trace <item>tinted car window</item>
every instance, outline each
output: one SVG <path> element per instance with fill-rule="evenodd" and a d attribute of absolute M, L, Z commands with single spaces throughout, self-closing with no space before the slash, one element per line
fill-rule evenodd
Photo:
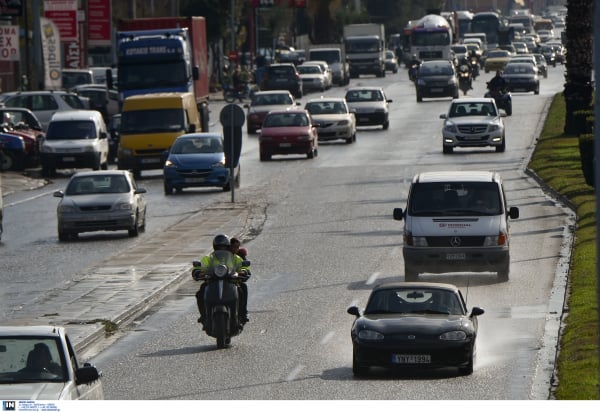
<path fill-rule="evenodd" d="M 46 137 L 47 140 L 84 139 L 95 139 L 97 136 L 96 128 L 93 121 L 78 121 L 74 120 L 72 121 L 62 121 L 50 122 Z"/>
<path fill-rule="evenodd" d="M 70 106 L 75 109 L 85 109 L 85 107 L 82 102 L 78 97 L 74 95 L 67 94 L 65 95 L 61 95 L 60 98 L 61 98 Z"/>
<path fill-rule="evenodd" d="M 502 213 L 502 205 L 497 184 L 486 182 L 469 182 L 459 183 L 438 182 L 434 183 L 420 183 L 413 186 L 411 196 L 411 201 L 409 207 L 411 216 L 435 216 L 448 213 L 448 211 L 453 211 L 458 215 L 472 215 L 475 213 L 490 215 L 497 215 Z"/>

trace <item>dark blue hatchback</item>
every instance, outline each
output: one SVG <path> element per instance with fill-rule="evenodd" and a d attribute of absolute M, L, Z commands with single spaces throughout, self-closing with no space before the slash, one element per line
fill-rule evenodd
<path fill-rule="evenodd" d="M 215 133 L 188 133 L 177 138 L 168 152 L 163 171 L 164 177 L 164 193 L 169 196 L 174 191 L 181 192 L 183 188 L 196 187 L 220 187 L 225 191 L 231 190 L 230 170 L 226 163 L 224 150 L 223 135 Z M 239 187 L 240 179 L 240 168 L 239 163 L 234 171 L 234 176 L 233 180 L 235 187 Z"/>

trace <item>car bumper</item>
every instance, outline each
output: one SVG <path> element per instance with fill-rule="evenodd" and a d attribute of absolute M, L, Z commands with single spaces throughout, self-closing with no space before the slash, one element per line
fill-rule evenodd
<path fill-rule="evenodd" d="M 509 247 L 444 248 L 432 247 L 422 247 L 418 248 L 405 246 L 403 249 L 403 254 L 406 267 L 410 267 L 412 271 L 432 273 L 458 272 L 465 271 L 474 272 L 497 271 L 509 264 Z"/>
<path fill-rule="evenodd" d="M 170 167 L 164 169 L 164 184 L 176 189 L 178 188 L 195 187 L 225 187 L 229 180 L 229 169 L 224 168 L 220 168 L 209 170 L 202 170 L 193 172 Z"/>
<path fill-rule="evenodd" d="M 290 142 L 282 143 L 270 141 L 260 141 L 260 152 L 263 154 L 268 154 L 272 155 L 279 154 L 306 154 L 312 152 L 312 145 L 310 141 L 306 140 L 307 141 L 295 142 Z"/>
<path fill-rule="evenodd" d="M 75 233 L 97 231 L 105 231 L 128 230 L 135 226 L 135 213 L 118 213 L 110 212 L 108 213 L 102 213 L 86 215 L 77 215 L 63 214 L 58 216 L 58 230 L 61 231 Z"/>
<path fill-rule="evenodd" d="M 100 161 L 100 152 L 87 152 L 85 153 L 42 153 L 40 156 L 40 160 L 43 167 L 58 168 L 96 168 Z"/>
<path fill-rule="evenodd" d="M 356 113 L 356 124 L 361 126 L 382 125 L 387 121 L 388 117 L 388 113 L 380 112 L 376 112 L 374 113 Z"/>
<path fill-rule="evenodd" d="M 476 134 L 465 134 L 461 133 L 457 134 L 443 133 L 443 146 L 462 147 L 474 147 L 497 146 L 502 146 L 504 138 L 502 131 L 496 131 L 496 132 Z"/>
<path fill-rule="evenodd" d="M 539 83 L 535 83 L 527 82 L 529 83 L 519 82 L 512 82 L 508 83 L 508 81 L 506 85 L 508 91 L 513 92 L 534 92 L 539 90 Z"/>
<path fill-rule="evenodd" d="M 375 343 L 362 341 L 353 337 L 354 359 L 362 366 L 376 366 L 390 368 L 435 368 L 453 366 L 462 366 L 470 363 L 473 356 L 473 340 L 469 339 L 462 341 L 441 341 L 438 336 L 416 339 L 412 342 L 404 342 L 400 341 L 388 342 L 383 341 Z M 403 357 L 408 362 L 400 363 L 397 355 L 408 355 Z M 428 362 L 424 360 L 423 355 L 428 356 Z"/>
<path fill-rule="evenodd" d="M 329 127 L 325 128 L 318 128 L 318 141 L 328 141 L 344 139 L 348 139 L 352 138 L 353 134 L 353 130 L 349 127 Z"/>
<path fill-rule="evenodd" d="M 417 86 L 418 92 L 422 97 L 432 98 L 433 97 L 453 97 L 458 94 L 458 87 L 457 83 L 452 85 L 438 86 Z"/>
<path fill-rule="evenodd" d="M 152 155 L 144 156 L 130 156 L 124 157 L 122 156 L 118 157 L 118 169 L 123 170 L 148 170 L 161 169 L 164 165 L 164 160 L 163 156 L 156 154 Z"/>

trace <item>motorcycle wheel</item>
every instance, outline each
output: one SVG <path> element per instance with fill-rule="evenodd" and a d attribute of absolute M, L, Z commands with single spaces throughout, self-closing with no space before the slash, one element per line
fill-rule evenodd
<path fill-rule="evenodd" d="M 226 314 L 222 312 L 214 313 L 212 321 L 214 334 L 216 338 L 217 344 L 217 348 L 222 349 L 226 347 L 229 341 L 227 337 L 227 318 Z"/>

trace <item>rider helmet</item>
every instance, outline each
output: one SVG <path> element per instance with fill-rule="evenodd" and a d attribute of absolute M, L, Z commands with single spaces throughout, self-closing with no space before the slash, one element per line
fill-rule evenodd
<path fill-rule="evenodd" d="M 221 248 L 224 249 L 229 249 L 230 245 L 230 238 L 226 235 L 222 234 L 218 234 L 213 240 L 213 249 Z"/>

